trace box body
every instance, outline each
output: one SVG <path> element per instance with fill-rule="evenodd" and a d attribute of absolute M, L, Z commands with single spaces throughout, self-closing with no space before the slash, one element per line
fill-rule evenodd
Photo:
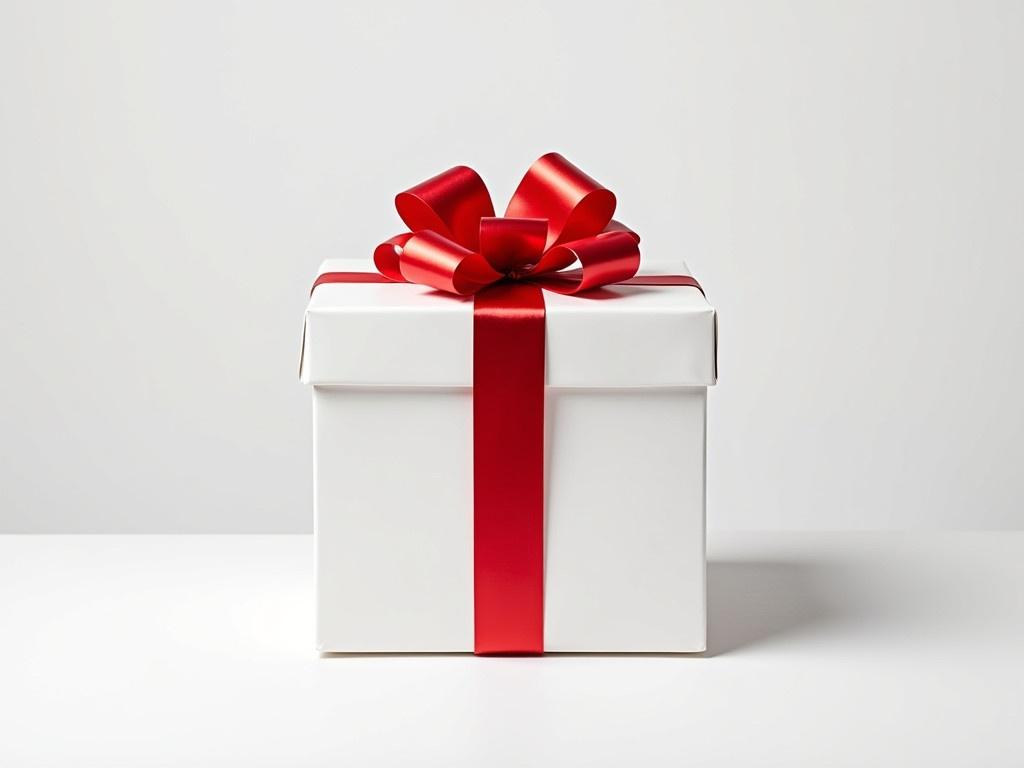
<path fill-rule="evenodd" d="M 473 464 L 471 354 L 472 304 L 404 285 L 318 287 L 307 314 L 301 374 L 314 388 L 317 645 L 322 652 L 469 652 L 473 650 Z M 545 464 L 545 650 L 586 652 L 696 652 L 705 648 L 705 460 L 706 386 L 714 382 L 715 314 L 694 288 L 655 288 L 666 308 L 661 313 L 647 292 L 629 309 L 630 294 L 613 301 L 568 297 L 548 299 Z M 370 268 L 327 262 L 324 272 Z M 629 339 L 638 325 L 652 330 L 646 337 Z M 565 358 L 571 346 L 583 365 Z M 554 360 L 565 349 L 561 367 Z"/>

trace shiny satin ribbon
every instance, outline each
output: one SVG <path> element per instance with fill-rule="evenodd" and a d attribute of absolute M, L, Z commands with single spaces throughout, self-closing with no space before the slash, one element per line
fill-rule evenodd
<path fill-rule="evenodd" d="M 460 296 L 474 296 L 473 389 L 474 457 L 474 567 L 475 653 L 482 655 L 531 655 L 543 653 L 545 308 L 542 289 L 574 295 L 612 284 L 690 286 L 703 291 L 694 277 L 679 275 L 636 275 L 640 263 L 639 236 L 612 218 L 617 203 L 612 193 L 555 152 L 537 159 L 516 189 L 503 217 L 496 217 L 488 190 L 477 173 L 464 165 L 453 168 L 396 195 L 396 209 L 411 231 L 393 237 L 376 248 L 373 262 L 380 273 L 334 272 L 321 274 L 313 284 L 411 282 Z"/>

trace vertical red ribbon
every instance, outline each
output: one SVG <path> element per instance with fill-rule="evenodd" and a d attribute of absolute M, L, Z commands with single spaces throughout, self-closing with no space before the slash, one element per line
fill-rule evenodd
<path fill-rule="evenodd" d="M 541 288 L 525 283 L 500 283 L 475 295 L 473 364 L 475 653 L 482 655 L 542 654 L 544 647 L 544 411 L 545 389 L 545 306 Z"/>

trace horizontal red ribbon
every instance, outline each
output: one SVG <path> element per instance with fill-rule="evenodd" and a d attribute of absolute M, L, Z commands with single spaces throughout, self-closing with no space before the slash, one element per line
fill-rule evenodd
<path fill-rule="evenodd" d="M 622 281 L 616 285 L 633 286 L 686 286 L 695 288 L 704 294 L 703 289 L 697 280 L 691 276 L 683 275 L 638 275 L 626 280 Z M 364 272 L 348 272 L 340 271 L 322 273 L 316 279 L 312 287 L 314 288 L 322 284 L 339 283 L 390 283 L 397 282 L 378 273 Z"/>

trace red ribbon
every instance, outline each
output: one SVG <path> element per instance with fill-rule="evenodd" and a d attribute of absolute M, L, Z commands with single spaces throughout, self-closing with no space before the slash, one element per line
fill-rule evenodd
<path fill-rule="evenodd" d="M 474 344 L 473 353 L 475 653 L 495 656 L 543 653 L 545 310 L 542 288 L 564 294 L 577 294 L 611 284 L 700 286 L 693 277 L 677 275 L 635 276 L 640 264 L 639 236 L 612 218 L 616 196 L 555 152 L 539 158 L 527 171 L 502 217 L 495 217 L 489 193 L 478 173 L 463 165 L 453 168 L 396 195 L 396 209 L 411 231 L 393 237 L 375 249 L 374 261 L 379 273 L 334 272 L 321 274 L 314 283 L 416 282 L 459 296 L 474 295 Z"/>

